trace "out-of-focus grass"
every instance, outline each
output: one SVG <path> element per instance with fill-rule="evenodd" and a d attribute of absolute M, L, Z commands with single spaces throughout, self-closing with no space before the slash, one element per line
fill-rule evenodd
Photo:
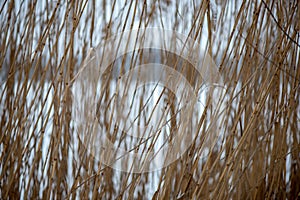
<path fill-rule="evenodd" d="M 1 199 L 29 198 L 34 199 L 65 198 L 142 199 L 146 198 L 161 199 L 208 199 L 296 199 L 300 194 L 300 124 L 299 87 L 300 83 L 299 50 L 300 9 L 298 1 L 208 1 L 204 0 L 199 2 L 158 0 L 159 1 L 49 1 L 6 1 L 0 3 L 0 75 L 1 79 L 0 92 L 0 193 Z M 209 45 L 208 51 L 215 60 L 226 86 L 226 109 L 222 124 L 226 137 L 221 146 L 210 152 L 206 159 L 199 161 L 198 155 L 201 148 L 199 144 L 200 138 L 196 138 L 186 153 L 176 162 L 157 172 L 138 174 L 119 172 L 103 165 L 88 154 L 82 157 L 79 163 L 75 154 L 85 148 L 81 145 L 73 145 L 76 138 L 72 121 L 72 100 L 70 92 L 71 83 L 89 49 L 116 32 L 140 27 L 160 27 L 174 30 L 188 35 L 199 43 L 206 35 Z M 209 114 L 200 126 L 207 126 Z M 168 95 L 170 103 L 175 97 Z M 212 112 L 208 106 L 207 114 Z M 174 112 L 174 105 L 170 112 Z"/>

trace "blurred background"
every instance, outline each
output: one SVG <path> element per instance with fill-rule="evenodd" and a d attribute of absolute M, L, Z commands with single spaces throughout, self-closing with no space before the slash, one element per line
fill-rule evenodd
<path fill-rule="evenodd" d="M 298 1 L 273 0 L 229 0 L 225 1 L 215 0 L 190 1 L 186 0 L 135 0 L 67 1 L 33 0 L 13 1 L 5 0 L 0 3 L 0 133 L 0 199 L 70 199 L 228 199 L 298 199 L 300 194 L 300 107 L 299 103 L 300 81 L 300 10 Z M 200 159 L 203 137 L 212 117 L 211 99 L 204 100 L 202 115 L 196 115 L 190 122 L 196 129 L 190 129 L 196 137 L 186 152 L 177 160 L 161 170 L 141 174 L 122 172 L 111 168 L 84 151 L 86 147 L 80 142 L 75 127 L 72 110 L 73 102 L 72 85 L 89 52 L 110 37 L 123 31 L 140 28 L 145 29 L 155 27 L 176 31 L 192 39 L 203 47 L 214 61 L 226 87 L 226 93 L 222 103 L 225 107 L 220 123 L 223 138 L 216 147 L 210 149 L 205 157 Z M 104 85 L 106 89 L 102 95 L 104 103 L 108 103 L 111 89 L 115 88 L 116 77 L 125 64 L 129 69 L 133 63 L 118 61 L 109 73 Z M 138 63 L 150 61 L 158 55 L 160 62 L 174 65 L 174 61 L 178 59 L 176 55 L 163 56 L 165 52 L 158 51 L 153 54 L 142 52 L 127 55 L 122 58 L 140 59 Z M 100 105 L 99 108 L 108 137 L 114 142 L 114 126 L 106 112 L 108 108 Z M 165 91 L 164 98 L 170 105 L 166 114 L 172 119 L 178 109 L 172 93 Z M 194 83 L 194 71 L 187 66 L 182 72 L 190 82 Z M 182 124 L 175 119 L 168 124 L 166 136 Z"/>

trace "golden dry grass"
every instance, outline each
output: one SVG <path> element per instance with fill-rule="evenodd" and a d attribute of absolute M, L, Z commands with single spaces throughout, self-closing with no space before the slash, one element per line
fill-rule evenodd
<path fill-rule="evenodd" d="M 0 199 L 66 199 L 152 199 L 297 199 L 300 195 L 300 109 L 299 103 L 300 81 L 300 6 L 298 1 L 273 0 L 231 1 L 172 1 L 166 0 L 144 1 L 85 1 L 21 1 L 5 0 L 0 3 L 0 82 L 0 124 Z M 88 154 L 77 155 L 78 152 L 84 152 L 84 145 L 75 145 L 76 137 L 72 120 L 72 82 L 90 48 L 116 33 L 140 26 L 144 28 L 154 26 L 178 31 L 200 42 L 206 32 L 209 45 L 208 52 L 215 60 L 226 87 L 225 113 L 221 121 L 221 126 L 226 136 L 221 145 L 213 149 L 205 159 L 199 159 L 202 139 L 198 136 L 185 154 L 178 160 L 159 171 L 140 174 L 121 172 L 105 166 Z M 206 101 L 206 114 L 197 120 L 200 132 L 206 130 L 199 127 L 207 127 L 211 116 L 210 101 Z M 166 99 L 171 105 L 169 111 L 172 116 L 176 111 L 176 106 L 172 103 L 175 97 L 170 93 L 166 93 Z M 187 67 L 182 72 L 192 82 L 193 72 Z M 147 53 L 140 52 L 136 55 L 130 55 L 136 59 L 147 59 Z M 108 117 L 104 117 L 104 123 L 108 131 L 113 125 Z M 170 121 L 170 130 L 176 129 L 176 119 Z M 108 77 L 107 86 L 108 91 L 112 77 Z M 109 102 L 108 96 L 104 95 L 104 102 Z M 173 62 L 171 54 L 167 61 Z"/>

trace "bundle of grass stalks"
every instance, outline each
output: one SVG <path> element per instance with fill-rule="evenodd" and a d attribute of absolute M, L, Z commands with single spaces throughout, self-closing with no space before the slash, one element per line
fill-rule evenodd
<path fill-rule="evenodd" d="M 85 0 L 79 1 L 25 0 L 21 1 L 5 0 L 0 3 L 0 148 L 0 199 L 205 199 L 296 199 L 300 197 L 300 107 L 299 103 L 300 81 L 300 6 L 298 1 L 274 0 L 204 0 L 200 1 L 176 0 L 107 1 Z M 118 41 L 110 40 L 116 34 L 124 38 L 122 32 L 134 29 L 146 32 L 152 27 L 176 31 L 200 46 L 213 61 L 217 71 L 210 75 L 222 79 L 222 95 L 212 97 L 208 93 L 196 98 L 202 102 L 195 105 L 196 109 L 190 109 L 188 119 L 182 117 L 180 103 L 184 97 L 174 93 L 165 86 L 154 84 L 137 87 L 138 79 L 163 75 L 159 67 L 150 74 L 137 72 L 133 77 L 124 75 L 139 64 L 159 63 L 172 67 L 185 78 L 197 95 L 203 88 L 203 77 L 193 67 L 193 63 L 182 60 L 182 55 L 160 49 L 148 49 L 132 51 L 115 58 L 100 75 L 99 85 L 91 85 L 83 90 L 85 84 L 99 79 L 95 71 L 103 68 L 106 48 L 116 51 L 120 48 Z M 116 152 L 98 150 L 95 141 L 104 138 L 113 146 L 138 153 L 141 157 L 134 157 L 135 162 L 123 158 L 120 169 L 103 157 Z M 168 155 L 175 155 L 171 161 L 151 170 L 151 162 L 141 171 L 134 171 L 133 163 L 143 163 L 144 157 L 150 155 L 149 151 L 168 144 Z M 126 134 L 126 122 L 149 125 L 148 120 L 154 118 L 150 127 L 158 130 L 159 136 L 142 137 L 144 129 L 138 126 L 133 127 L 134 136 Z M 94 120 L 102 127 L 101 134 L 91 138 L 90 133 L 96 130 L 87 123 Z M 169 147 L 175 144 L 180 149 L 183 141 L 189 144 L 179 156 Z M 214 102 L 220 106 L 217 127 L 210 129 L 215 118 Z M 192 136 L 172 143 L 176 134 L 185 137 L 182 131 Z M 94 66 L 94 70 L 82 75 L 87 66 Z M 206 136 L 209 131 L 218 137 L 212 140 Z M 163 48 L 164 42 L 171 44 L 169 38 L 160 41 Z M 159 110 L 154 112 L 156 105 L 160 105 Z M 98 99 L 94 102 L 94 93 Z"/>

